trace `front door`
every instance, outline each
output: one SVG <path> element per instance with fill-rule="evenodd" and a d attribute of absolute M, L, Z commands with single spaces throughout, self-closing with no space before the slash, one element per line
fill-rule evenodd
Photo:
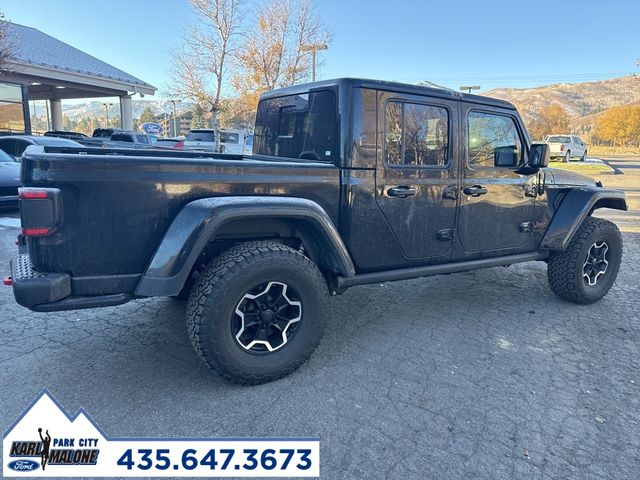
<path fill-rule="evenodd" d="M 525 159 L 523 136 L 511 111 L 485 110 L 469 104 L 462 104 L 461 112 L 466 152 L 463 164 L 463 182 L 460 195 L 460 211 L 458 221 L 458 233 L 463 249 L 470 253 L 488 252 L 488 256 L 513 253 L 526 248 L 531 235 L 537 179 L 536 175 L 524 173 L 521 169 Z"/>
<path fill-rule="evenodd" d="M 388 93 L 379 95 L 379 111 L 378 130 L 382 136 L 382 151 L 378 158 L 376 174 L 376 201 L 396 237 L 404 256 L 410 259 L 421 259 L 441 257 L 448 253 L 453 242 L 457 202 L 456 198 L 457 178 L 456 174 L 457 130 L 458 107 L 456 102 L 436 98 Z"/>

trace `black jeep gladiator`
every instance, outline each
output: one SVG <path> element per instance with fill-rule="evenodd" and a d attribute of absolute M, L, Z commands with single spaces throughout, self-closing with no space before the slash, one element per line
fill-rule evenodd
<path fill-rule="evenodd" d="M 627 210 L 625 196 L 590 179 L 548 168 L 548 145 L 531 143 L 517 110 L 508 102 L 450 91 L 380 81 L 341 79 L 279 89 L 262 95 L 257 110 L 253 156 L 191 152 L 45 147 L 30 147 L 22 160 L 20 253 L 12 262 L 12 280 L 16 302 L 38 312 L 118 305 L 138 297 L 167 296 L 187 298 L 187 330 L 197 353 L 215 372 L 234 382 L 250 384 L 277 379 L 296 369 L 313 352 L 323 334 L 326 298 L 353 286 L 533 261 L 547 262 L 549 286 L 558 296 L 576 303 L 592 303 L 603 297 L 614 283 L 621 261 L 622 239 L 615 224 L 591 215 L 599 207 Z"/>

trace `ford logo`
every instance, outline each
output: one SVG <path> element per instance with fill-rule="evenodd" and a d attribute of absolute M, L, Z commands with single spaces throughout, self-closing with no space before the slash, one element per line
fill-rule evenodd
<path fill-rule="evenodd" d="M 30 460 L 17 460 L 9 463 L 8 466 L 11 469 L 15 471 L 31 471 L 35 470 L 40 466 L 37 462 Z"/>
<path fill-rule="evenodd" d="M 162 126 L 160 124 L 152 122 L 148 122 L 141 125 L 140 124 L 140 129 L 145 133 L 151 135 L 160 135 L 162 134 L 164 130 Z"/>

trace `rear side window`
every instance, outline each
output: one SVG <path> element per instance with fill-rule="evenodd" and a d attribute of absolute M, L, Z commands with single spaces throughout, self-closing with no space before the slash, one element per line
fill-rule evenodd
<path fill-rule="evenodd" d="M 571 139 L 567 136 L 550 136 L 547 141 L 550 143 L 571 143 Z"/>
<path fill-rule="evenodd" d="M 428 105 L 395 101 L 391 101 L 386 104 L 385 119 L 385 160 L 387 164 L 401 166 L 439 166 L 444 168 L 448 163 L 449 127 L 449 114 L 446 108 Z"/>
<path fill-rule="evenodd" d="M 323 161 L 333 161 L 337 155 L 335 134 L 337 117 L 336 110 L 336 96 L 333 91 L 321 90 L 298 95 L 292 95 L 262 100 L 259 104 L 256 119 L 253 153 L 259 154 L 301 159 Z"/>
<path fill-rule="evenodd" d="M 513 118 L 503 115 L 471 111 L 468 116 L 468 162 L 473 167 L 513 167 L 519 165 L 522 157 L 522 142 Z"/>
<path fill-rule="evenodd" d="M 211 143 L 215 142 L 215 137 L 214 132 L 210 131 L 200 131 L 194 130 L 196 131 L 190 131 L 186 137 L 185 141 L 211 142 Z"/>

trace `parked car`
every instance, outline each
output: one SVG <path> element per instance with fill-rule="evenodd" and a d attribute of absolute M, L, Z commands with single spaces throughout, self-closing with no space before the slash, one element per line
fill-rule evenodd
<path fill-rule="evenodd" d="M 158 138 L 155 146 L 159 147 L 177 149 L 184 149 L 184 138 Z"/>
<path fill-rule="evenodd" d="M 57 137 L 61 138 L 65 138 L 73 140 L 79 139 L 88 138 L 88 136 L 84 134 L 79 132 L 67 131 L 48 131 L 44 133 L 44 136 Z"/>
<path fill-rule="evenodd" d="M 0 207 L 18 207 L 18 189 L 21 185 L 20 176 L 20 171 L 21 165 L 13 157 L 1 150 L 0 151 Z"/>
<path fill-rule="evenodd" d="M 246 137 L 245 143 L 243 149 L 243 154 L 248 156 L 252 155 L 253 151 L 253 148 L 254 134 L 248 134 Z"/>
<path fill-rule="evenodd" d="M 246 131 L 242 130 L 219 130 L 219 140 L 220 146 L 219 151 L 222 153 L 242 155 L 246 138 Z"/>
<path fill-rule="evenodd" d="M 0 137 L 0 149 L 7 153 L 16 159 L 20 158 L 25 150 L 30 145 L 56 146 L 79 147 L 83 146 L 75 141 L 63 138 L 44 136 L 13 135 Z"/>
<path fill-rule="evenodd" d="M 194 129 L 189 132 L 186 137 L 184 143 L 184 149 L 187 150 L 195 151 L 218 152 L 219 145 L 217 141 L 217 135 L 215 129 Z"/>
<path fill-rule="evenodd" d="M 119 129 L 95 129 L 92 137 L 83 138 L 78 140 L 82 145 L 89 147 L 134 148 L 151 148 L 157 143 L 157 137 L 138 132 Z M 107 136 L 111 131 L 111 135 Z"/>
<path fill-rule="evenodd" d="M 117 128 L 95 128 L 92 134 L 92 138 L 105 138 L 109 139 L 114 133 L 118 133 L 126 131 L 125 130 Z"/>
<path fill-rule="evenodd" d="M 138 147 L 147 148 L 153 146 L 158 142 L 158 138 L 152 135 L 150 135 L 133 131 L 123 131 L 115 133 L 110 137 L 108 146 L 118 147 L 116 146 L 140 148 Z"/>
<path fill-rule="evenodd" d="M 551 159 L 562 159 L 563 162 L 569 162 L 571 158 L 578 158 L 583 162 L 587 156 L 587 145 L 578 136 L 572 135 L 549 135 L 544 139 L 550 145 L 550 155 Z"/>
<path fill-rule="evenodd" d="M 13 291 L 18 304 L 42 312 L 117 305 L 139 297 L 187 296 L 187 331 L 198 356 L 215 372 L 236 383 L 253 384 L 279 379 L 299 367 L 319 344 L 326 322 L 327 297 L 344 292 L 349 287 L 535 261 L 545 262 L 550 289 L 561 298 L 579 304 L 592 304 L 606 295 L 615 281 L 622 258 L 622 236 L 614 223 L 591 215 L 598 208 L 628 209 L 624 192 L 604 188 L 601 182 L 568 171 L 548 168 L 549 144 L 531 142 L 515 106 L 503 100 L 414 85 L 355 79 L 338 79 L 293 86 L 262 94 L 257 109 L 253 157 L 190 152 L 95 149 L 78 162 L 81 151 L 27 151 L 22 160 L 22 235 L 19 254 L 11 261 Z M 549 301 L 539 279 L 531 279 L 521 298 L 500 299 L 520 303 Z M 523 275 L 539 275 L 540 269 L 522 269 Z M 416 329 L 411 318 L 393 319 Z"/>

